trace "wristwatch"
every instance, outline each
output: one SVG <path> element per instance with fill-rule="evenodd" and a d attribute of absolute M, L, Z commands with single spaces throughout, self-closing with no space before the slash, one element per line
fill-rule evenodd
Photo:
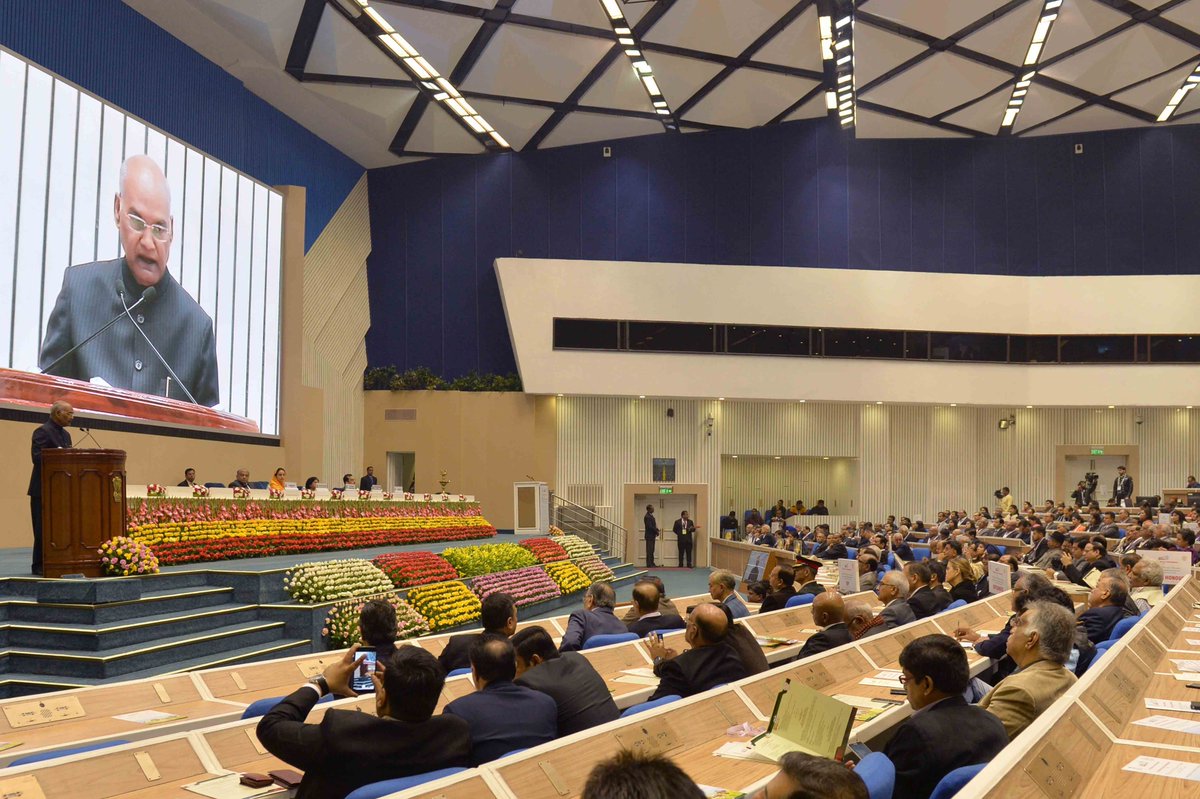
<path fill-rule="evenodd" d="M 309 679 L 307 682 L 319 688 L 322 697 L 330 693 L 330 690 L 326 678 L 322 675 L 318 675 Z"/>

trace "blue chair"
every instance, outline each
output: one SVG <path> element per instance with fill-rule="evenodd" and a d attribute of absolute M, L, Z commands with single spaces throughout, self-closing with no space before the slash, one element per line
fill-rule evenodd
<path fill-rule="evenodd" d="M 1117 622 L 1110 635 L 1108 641 L 1115 641 L 1120 639 L 1135 626 L 1140 619 L 1138 616 L 1124 618 Z"/>
<path fill-rule="evenodd" d="M 916 547 L 914 546 L 909 548 L 912 550 L 914 557 L 914 561 L 928 560 L 931 556 L 931 552 L 929 547 Z"/>
<path fill-rule="evenodd" d="M 995 545 L 995 549 L 998 550 L 1000 555 L 1007 554 L 1007 548 L 1002 545 Z"/>
<path fill-rule="evenodd" d="M 894 570 L 898 568 L 894 552 L 889 550 L 887 554 L 887 562 L 886 560 L 888 570 Z"/>
<path fill-rule="evenodd" d="M 447 678 L 465 675 L 469 675 L 471 673 L 471 669 L 468 667 L 466 668 L 461 668 L 453 670 L 447 674 Z"/>
<path fill-rule="evenodd" d="M 801 594 L 790 597 L 785 604 L 785 608 L 789 608 L 806 605 L 812 603 L 815 597 L 811 594 Z"/>
<path fill-rule="evenodd" d="M 655 700 L 649 701 L 634 705 L 628 708 L 621 713 L 622 718 L 634 715 L 643 712 L 680 700 L 682 697 L 678 695 L 667 695 Z"/>
<path fill-rule="evenodd" d="M 858 547 L 846 547 L 849 559 L 856 559 L 858 555 Z"/>
<path fill-rule="evenodd" d="M 943 613 L 948 612 L 955 609 L 966 606 L 967 602 L 963 599 L 959 599 L 953 601 L 945 608 L 940 612 Z"/>
<path fill-rule="evenodd" d="M 249 483 L 252 489 L 264 490 L 269 488 L 269 481 L 257 481 Z"/>
<path fill-rule="evenodd" d="M 269 697 L 254 701 L 243 711 L 242 719 L 258 718 L 264 715 L 286 697 Z M 332 693 L 327 695 L 318 700 L 318 704 L 332 701 L 337 698 Z"/>
<path fill-rule="evenodd" d="M 938 784 L 929 799 L 951 799 L 985 767 L 985 763 L 957 768 L 949 772 Z"/>
<path fill-rule="evenodd" d="M 871 752 L 858 763 L 854 770 L 866 785 L 870 799 L 892 799 L 895 783 L 895 767 L 888 757 L 881 752 Z"/>
<path fill-rule="evenodd" d="M 93 751 L 119 746 L 130 742 L 126 740 L 113 740 L 76 747 L 55 750 L 29 755 L 15 759 L 8 766 L 15 767 Z"/>
<path fill-rule="evenodd" d="M 466 769 L 459 767 L 451 767 L 412 776 L 373 783 L 360 787 L 349 794 L 345 799 L 375 799 L 465 771 Z"/>
<path fill-rule="evenodd" d="M 1109 650 L 1116 642 L 1112 640 L 1107 640 L 1096 645 L 1093 655 L 1084 668 L 1082 673 L 1086 673 L 1091 668 L 1096 665 Z"/>
<path fill-rule="evenodd" d="M 222 488 L 226 487 L 226 484 L 218 482 L 207 482 L 203 484 L 207 488 Z"/>
<path fill-rule="evenodd" d="M 631 633 L 606 634 L 594 636 L 586 641 L 583 645 L 582 649 L 589 649 L 626 642 L 639 639 L 636 633 Z"/>

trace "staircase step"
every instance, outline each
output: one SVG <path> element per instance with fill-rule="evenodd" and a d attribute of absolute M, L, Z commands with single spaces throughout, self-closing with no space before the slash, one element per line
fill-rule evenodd
<path fill-rule="evenodd" d="M 0 648 L 52 648 L 61 650 L 100 651 L 185 634 L 192 634 L 220 627 L 255 621 L 258 616 L 257 606 L 231 603 L 184 612 L 167 613 L 96 625 L 28 622 L 12 621 L 0 627 Z"/>
<path fill-rule="evenodd" d="M 145 592 L 140 599 L 94 605 L 70 603 L 40 603 L 29 599 L 11 600 L 7 602 L 7 616 L 8 620 L 88 625 L 103 624 L 152 615 L 182 612 L 231 603 L 234 591 L 233 587 L 218 587 L 201 586 Z"/>
<path fill-rule="evenodd" d="M 169 670 L 153 669 L 122 675 L 121 680 L 136 679 L 144 677 L 183 673 L 200 670 L 288 657 L 313 651 L 313 642 L 309 639 L 281 639 L 259 645 L 249 646 L 215 654 L 210 653 L 183 661 L 174 662 L 170 665 Z"/>

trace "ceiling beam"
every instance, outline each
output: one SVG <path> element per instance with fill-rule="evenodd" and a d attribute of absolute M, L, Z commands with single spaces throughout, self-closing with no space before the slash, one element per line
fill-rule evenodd
<path fill-rule="evenodd" d="M 285 64 L 285 71 L 295 77 L 303 73 L 309 59 L 326 5 L 325 0 L 305 0 L 293 37 L 292 43 Z"/>

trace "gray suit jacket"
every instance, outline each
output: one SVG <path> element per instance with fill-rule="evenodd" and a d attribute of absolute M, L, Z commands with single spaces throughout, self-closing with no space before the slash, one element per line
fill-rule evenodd
<path fill-rule="evenodd" d="M 915 621 L 916 617 L 911 605 L 905 600 L 895 600 L 879 612 L 879 615 L 887 620 L 887 627 L 890 629 Z"/>
<path fill-rule="evenodd" d="M 220 402 L 213 322 L 199 304 L 183 289 L 168 271 L 157 284 L 157 296 L 131 313 L 201 406 L 212 407 Z M 126 304 L 131 304 L 143 293 L 121 259 L 69 267 L 48 323 L 38 363 L 44 369 L 123 310 L 117 288 L 118 280 L 124 285 Z M 121 319 L 110 329 L 56 366 L 52 374 L 86 381 L 99 376 L 112 386 L 161 396 L 168 373 L 129 319 Z M 186 401 L 186 396 L 173 381 L 169 397 Z"/>

